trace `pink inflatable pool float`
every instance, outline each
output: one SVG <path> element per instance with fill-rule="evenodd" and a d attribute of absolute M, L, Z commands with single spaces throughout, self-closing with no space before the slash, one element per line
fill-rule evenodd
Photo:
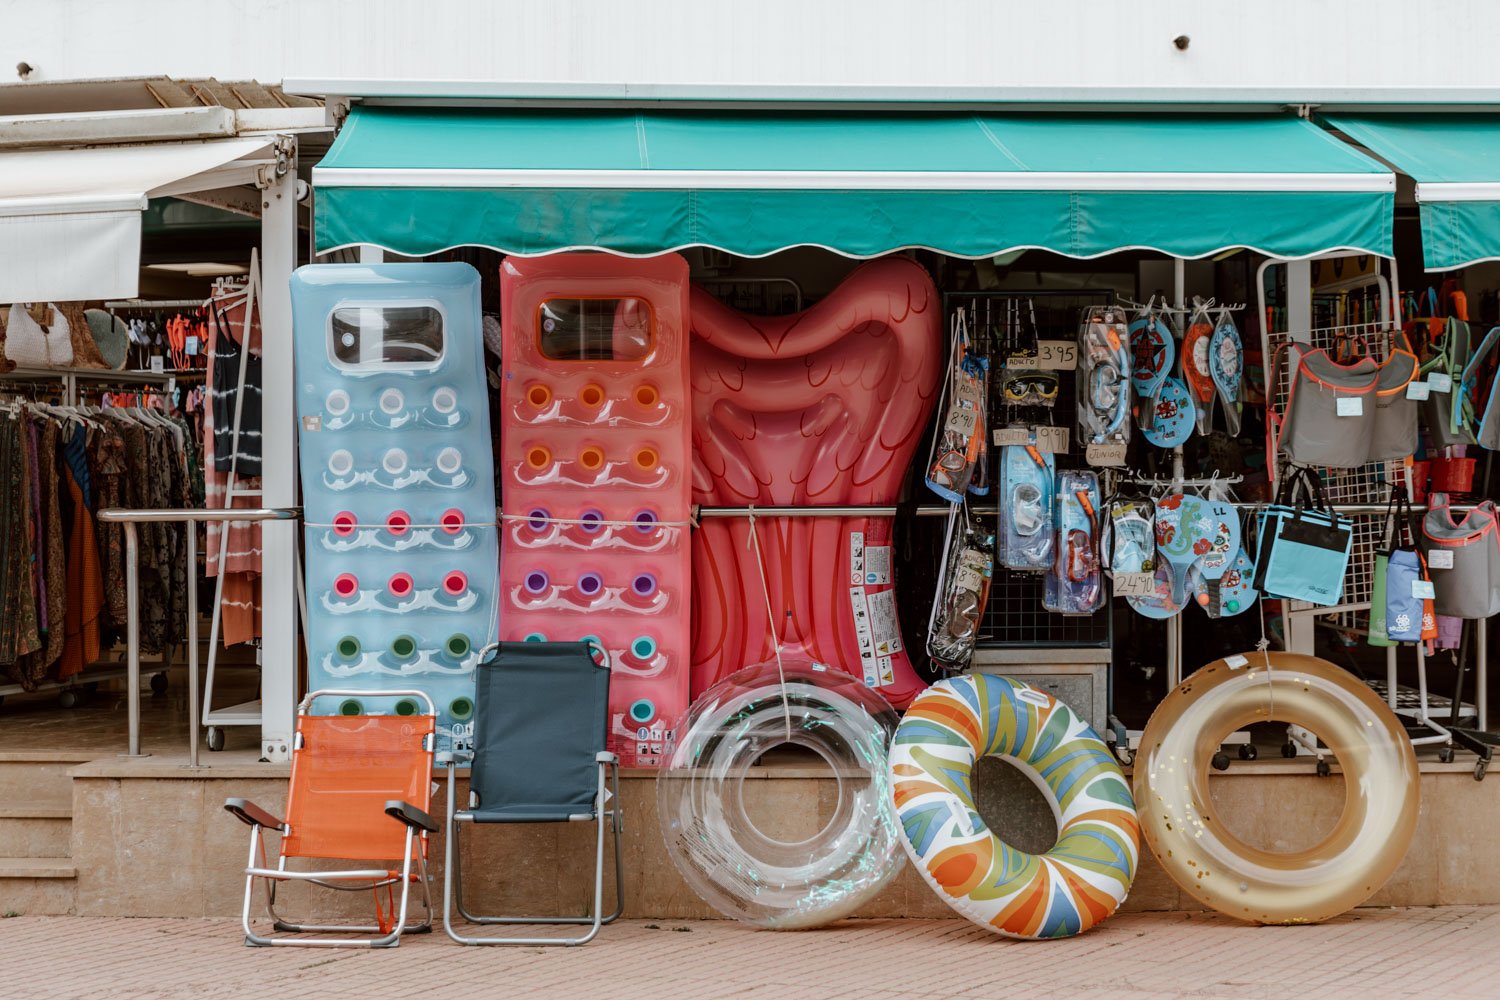
<path fill-rule="evenodd" d="M 825 299 L 798 315 L 773 318 L 739 314 L 697 288 L 691 293 L 693 501 L 704 506 L 893 504 L 936 399 L 943 351 L 940 296 L 924 269 L 904 258 L 885 258 L 862 265 Z M 692 680 L 695 695 L 726 676 L 774 656 L 765 598 L 768 592 L 785 656 L 809 659 L 849 671 L 901 708 L 926 686 L 912 670 L 895 610 L 890 517 L 757 518 L 758 563 L 747 519 L 705 519 L 694 536 Z"/>
<path fill-rule="evenodd" d="M 600 639 L 612 662 L 610 747 L 626 766 L 655 766 L 674 749 L 672 727 L 689 705 L 689 454 L 687 370 L 688 268 L 677 254 L 639 261 L 596 254 L 560 254 L 538 259 L 508 259 L 501 267 L 504 350 L 502 470 L 505 513 L 501 557 L 501 637 L 507 641 Z"/>

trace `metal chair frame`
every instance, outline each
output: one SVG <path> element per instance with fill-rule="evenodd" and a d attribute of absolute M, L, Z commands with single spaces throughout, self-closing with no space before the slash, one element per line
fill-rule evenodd
<path fill-rule="evenodd" d="M 276 867 L 268 867 L 262 830 L 285 832 L 288 824 L 246 799 L 226 799 L 225 809 L 252 827 L 245 877 L 245 889 L 241 915 L 246 947 L 293 946 L 335 948 L 381 948 L 398 946 L 403 933 L 428 933 L 432 930 L 433 909 L 424 848 L 429 835 L 438 831 L 435 822 L 421 810 L 397 799 L 385 802 L 384 812 L 406 827 L 402 866 L 399 876 L 386 869 L 366 869 L 315 871 L 287 870 L 287 856 L 280 854 Z M 375 891 L 401 883 L 400 906 L 394 910 L 396 922 L 387 933 L 378 925 L 297 923 L 284 919 L 275 909 L 276 886 L 283 881 L 299 881 L 341 891 Z M 255 933 L 251 920 L 251 902 L 257 878 L 265 882 L 267 912 L 276 931 L 295 933 L 359 933 L 371 936 L 360 938 L 270 937 Z M 330 696 L 406 696 L 422 698 L 432 716 L 437 714 L 430 696 L 417 690 L 361 691 L 325 689 L 308 693 L 298 706 L 298 717 L 306 716 L 314 698 Z M 414 861 L 425 917 L 408 930 L 407 925 Z M 428 754 L 435 750 L 431 736 L 424 740 Z M 299 729 L 296 745 L 300 750 L 302 737 Z"/>
<path fill-rule="evenodd" d="M 596 805 L 590 813 L 570 816 L 568 822 L 595 822 L 597 826 L 594 891 L 591 913 L 578 916 L 506 916 L 473 914 L 465 907 L 462 897 L 460 823 L 474 823 L 472 813 L 456 811 L 456 772 L 459 765 L 472 760 L 472 752 L 454 752 L 439 755 L 439 762 L 448 765 L 448 807 L 445 834 L 445 859 L 443 924 L 448 936 L 458 943 L 472 945 L 571 946 L 586 944 L 592 940 L 603 926 L 617 919 L 623 910 L 622 812 L 619 807 L 618 758 L 608 751 L 597 755 L 598 779 Z M 477 937 L 460 935 L 453 926 L 452 917 L 455 909 L 469 923 L 480 925 L 589 925 L 588 931 L 580 936 L 565 938 L 537 937 Z M 604 850 L 606 818 L 613 830 L 616 906 L 611 914 L 603 915 Z M 606 770 L 609 774 L 608 788 L 606 784 Z"/>

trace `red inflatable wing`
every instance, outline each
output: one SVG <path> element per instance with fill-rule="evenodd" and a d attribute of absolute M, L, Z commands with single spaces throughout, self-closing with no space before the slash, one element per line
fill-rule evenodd
<path fill-rule="evenodd" d="M 937 396 L 943 351 L 940 297 L 928 274 L 910 259 L 886 258 L 862 265 L 823 301 L 795 316 L 771 318 L 739 314 L 696 287 L 691 292 L 693 500 L 703 506 L 894 504 Z M 804 656 L 859 676 L 901 708 L 925 686 L 910 667 L 895 610 L 890 517 L 756 518 L 759 561 L 747 519 L 705 519 L 693 538 L 693 696 L 727 674 L 773 657 L 768 602 L 786 655 Z"/>

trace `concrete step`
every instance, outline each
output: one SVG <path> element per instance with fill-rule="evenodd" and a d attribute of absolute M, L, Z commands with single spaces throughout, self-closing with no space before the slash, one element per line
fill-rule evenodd
<path fill-rule="evenodd" d="M 72 785 L 68 773 L 73 767 L 108 754 L 103 752 L 31 751 L 0 751 L 0 807 L 15 807 L 25 804 L 70 805 L 72 800 Z"/>
<path fill-rule="evenodd" d="M 71 858 L 0 858 L 0 917 L 15 915 L 66 915 L 74 912 L 76 893 L 76 871 Z"/>
<path fill-rule="evenodd" d="M 0 858 L 31 858 L 62 857 L 71 856 L 72 809 L 70 805 L 51 803 L 22 803 L 0 806 Z"/>
<path fill-rule="evenodd" d="M 0 879 L 72 879 L 76 877 L 77 870 L 71 857 L 28 857 L 26 858 L 0 858 Z"/>

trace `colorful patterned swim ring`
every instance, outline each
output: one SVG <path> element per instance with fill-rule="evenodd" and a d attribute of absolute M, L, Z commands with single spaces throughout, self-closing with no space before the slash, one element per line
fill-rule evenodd
<path fill-rule="evenodd" d="M 1126 898 L 1137 868 L 1140 829 L 1130 788 L 1112 755 L 1093 729 L 1053 696 L 1019 681 L 981 673 L 939 681 L 913 702 L 896 732 L 890 758 L 892 792 L 908 855 L 926 880 L 957 912 L 979 925 L 1007 936 L 1029 939 L 1066 937 L 1082 933 L 1111 915 Z M 1001 756 L 1034 780 L 1052 805 L 1060 833 L 1054 848 L 1034 856 L 1008 846 L 990 831 L 975 807 L 970 773 L 978 756 Z"/>

